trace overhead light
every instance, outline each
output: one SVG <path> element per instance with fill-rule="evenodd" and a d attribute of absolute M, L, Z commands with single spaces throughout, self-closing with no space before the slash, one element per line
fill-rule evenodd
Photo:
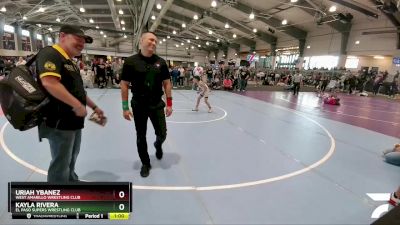
<path fill-rule="evenodd" d="M 196 35 L 195 39 L 199 39 L 200 38 Z"/>
<path fill-rule="evenodd" d="M 37 24 L 38 27 L 41 27 L 41 24 Z"/>
<path fill-rule="evenodd" d="M 201 46 L 202 45 L 198 45 L 199 49 Z"/>
<path fill-rule="evenodd" d="M 308 44 L 307 49 L 310 49 L 310 45 L 309 46 Z"/>
<path fill-rule="evenodd" d="M 116 1 L 121 2 L 123 0 L 118 0 Z"/>
<path fill-rule="evenodd" d="M 168 34 L 167 39 L 170 39 L 170 36 Z"/>
<path fill-rule="evenodd" d="M 125 21 L 123 20 L 122 19 L 120 23 L 123 25 L 125 24 Z"/>
<path fill-rule="evenodd" d="M 177 33 L 174 29 L 173 32 L 174 35 Z"/>
<path fill-rule="evenodd" d="M 122 9 L 120 9 L 119 12 L 120 15 L 123 15 L 124 13 Z"/>
<path fill-rule="evenodd" d="M 379 56 L 375 56 L 372 58 L 377 59 L 384 59 L 384 56 L 381 56 L 377 55 Z"/>
<path fill-rule="evenodd" d="M 235 56 L 237 56 L 237 53 L 235 53 Z"/>
<path fill-rule="evenodd" d="M 190 43 L 190 40 L 188 38 L 187 43 Z"/>
<path fill-rule="evenodd" d="M 124 27 L 122 27 L 122 29 L 124 32 L 126 28 Z"/>
<path fill-rule="evenodd" d="M 209 45 L 209 42 L 207 40 L 206 45 Z"/>
<path fill-rule="evenodd" d="M 25 16 L 23 16 L 23 20 L 27 20 L 27 17 Z"/>
<path fill-rule="evenodd" d="M 122 37 L 127 38 L 127 35 L 123 34 L 125 35 Z"/>
<path fill-rule="evenodd" d="M 286 25 L 288 21 L 285 19 L 282 21 L 282 25 Z"/>
<path fill-rule="evenodd" d="M 213 32 L 210 30 L 208 32 L 211 36 Z"/>
<path fill-rule="evenodd" d="M 354 44 L 358 44 L 357 45 L 361 42 L 358 40 L 354 42 L 356 43 Z"/>
<path fill-rule="evenodd" d="M 184 23 L 182 23 L 182 27 L 185 28 L 186 26 L 186 24 Z"/>
<path fill-rule="evenodd" d="M 178 49 L 179 45 L 178 44 L 175 45 Z"/>
<path fill-rule="evenodd" d="M 0 10 L 2 12 L 6 12 L 7 11 L 4 5 Z"/>
<path fill-rule="evenodd" d="M 156 19 L 155 15 L 152 15 L 151 18 L 152 20 L 156 20 Z"/>
<path fill-rule="evenodd" d="M 216 58 L 215 54 L 213 57 Z"/>
<path fill-rule="evenodd" d="M 159 2 L 156 6 L 157 9 L 160 10 L 162 9 L 162 7 L 160 3 Z"/>
<path fill-rule="evenodd" d="M 250 19 L 254 19 L 255 17 L 254 13 L 252 12 L 249 16 Z"/>
<path fill-rule="evenodd" d="M 53 31 L 53 30 L 50 26 L 48 29 L 49 31 Z"/>
<path fill-rule="evenodd" d="M 214 0 L 211 2 L 211 6 L 215 8 L 217 6 L 217 2 Z"/>
<path fill-rule="evenodd" d="M 159 41 L 159 44 L 162 44 L 162 41 Z"/>
<path fill-rule="evenodd" d="M 57 22 L 61 22 L 60 18 L 58 16 L 56 20 Z"/>
<path fill-rule="evenodd" d="M 231 26 L 227 23 L 225 25 L 226 30 L 227 29 Z"/>
<path fill-rule="evenodd" d="M 256 33 L 257 31 L 256 27 L 255 29 L 254 27 L 253 32 Z"/>
<path fill-rule="evenodd" d="M 220 42 L 220 39 L 215 40 L 218 42 Z"/>
<path fill-rule="evenodd" d="M 163 38 L 163 42 L 166 42 L 166 40 L 167 39 Z"/>
<path fill-rule="evenodd" d="M 225 57 L 225 54 L 223 54 L 223 57 Z"/>
<path fill-rule="evenodd" d="M 187 50 L 190 48 L 186 47 L 186 51 Z"/>
<path fill-rule="evenodd" d="M 89 21 L 90 23 L 94 23 L 94 21 L 91 17 Z"/>
<path fill-rule="evenodd" d="M 102 31 L 100 31 L 100 34 L 104 34 L 104 32 Z"/>
<path fill-rule="evenodd" d="M 46 10 L 42 7 L 40 7 L 38 11 L 40 12 L 44 12 Z"/>
<path fill-rule="evenodd" d="M 291 0 L 291 3 L 295 3 L 299 0 Z"/>
<path fill-rule="evenodd" d="M 253 50 L 253 54 L 256 54 L 255 50 L 254 52 Z"/>
<path fill-rule="evenodd" d="M 85 11 L 86 10 L 82 7 L 80 7 L 79 11 L 80 9 L 80 12 L 84 13 Z M 40 10 L 39 9 L 39 11 L 40 11 Z"/>
<path fill-rule="evenodd" d="M 104 35 L 104 38 L 107 38 L 107 35 Z"/>
<path fill-rule="evenodd" d="M 96 26 L 96 29 L 99 29 L 99 26 Z"/>
<path fill-rule="evenodd" d="M 191 49 L 194 49 L 194 46 L 191 46 Z"/>
<path fill-rule="evenodd" d="M 235 38 L 238 36 L 235 34 L 232 35 L 234 39 Z"/>
<path fill-rule="evenodd" d="M 335 5 L 334 5 L 329 8 L 329 12 L 335 12 L 337 9 Z"/>
<path fill-rule="evenodd" d="M 193 17 L 194 20 L 198 20 L 198 15 L 196 13 Z"/>
<path fill-rule="evenodd" d="M 182 47 L 184 44 L 182 41 L 181 43 Z"/>

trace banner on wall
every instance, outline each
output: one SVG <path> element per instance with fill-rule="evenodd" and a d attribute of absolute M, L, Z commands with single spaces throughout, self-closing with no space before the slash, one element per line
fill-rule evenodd
<path fill-rule="evenodd" d="M 4 32 L 2 40 L 3 42 L 3 48 L 9 50 L 16 50 L 15 47 L 16 47 L 15 44 L 14 33 L 12 33 Z"/>
<path fill-rule="evenodd" d="M 400 64 L 400 57 L 393 57 L 393 64 L 398 65 Z"/>

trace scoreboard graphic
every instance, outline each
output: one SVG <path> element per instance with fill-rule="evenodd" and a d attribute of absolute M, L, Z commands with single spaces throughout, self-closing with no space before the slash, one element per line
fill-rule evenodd
<path fill-rule="evenodd" d="M 12 215 L 12 219 L 99 219 L 122 220 L 128 220 L 132 211 L 132 183 L 128 182 L 86 182 L 59 184 L 53 184 L 45 182 L 8 182 L 8 210 Z"/>

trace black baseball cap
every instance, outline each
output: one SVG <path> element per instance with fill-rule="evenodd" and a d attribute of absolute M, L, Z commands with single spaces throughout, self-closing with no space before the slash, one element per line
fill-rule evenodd
<path fill-rule="evenodd" d="M 63 25 L 60 29 L 60 33 L 62 32 L 67 34 L 71 34 L 79 36 L 85 39 L 85 43 L 93 43 L 93 38 L 89 36 L 84 34 L 84 33 L 79 27 L 70 25 Z"/>

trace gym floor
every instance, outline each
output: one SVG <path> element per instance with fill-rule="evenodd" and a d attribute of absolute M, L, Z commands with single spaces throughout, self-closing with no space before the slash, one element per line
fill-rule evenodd
<path fill-rule="evenodd" d="M 84 130 L 81 151 L 77 163 L 77 172 L 81 179 L 89 181 L 133 181 L 133 212 L 129 221 L 67 220 L 57 221 L 58 224 L 275 224 L 371 224 L 374 210 L 386 202 L 373 200 L 367 193 L 390 193 L 398 187 L 400 178 L 399 168 L 384 162 L 381 156 L 382 152 L 400 141 L 400 111 L 399 102 L 381 98 L 340 95 L 342 106 L 325 105 L 313 92 L 300 92 L 299 97 L 286 92 L 249 91 L 241 92 L 212 91 L 209 99 L 214 111 L 208 114 L 205 104 L 201 103 L 199 112 L 192 112 L 197 92 L 189 90 L 173 90 L 174 114 L 167 119 L 168 136 L 164 146 L 164 157 L 160 162 L 155 158 L 152 144 L 155 139 L 154 131 L 149 120 L 147 139 L 153 167 L 149 177 L 141 179 L 139 172 L 141 164 L 137 154 L 134 124 L 123 119 L 122 115 L 119 89 L 89 89 L 88 94 L 105 112 L 108 117 L 108 124 L 104 128 L 88 121 Z M 54 224 L 55 220 L 12 220 L 7 210 L 7 181 L 46 181 L 46 173 L 50 160 L 50 152 L 47 140 L 38 143 L 37 129 L 21 132 L 13 129 L 2 115 L 0 119 L 0 142 L 2 150 L 0 154 L 0 194 L 0 224 Z"/>

